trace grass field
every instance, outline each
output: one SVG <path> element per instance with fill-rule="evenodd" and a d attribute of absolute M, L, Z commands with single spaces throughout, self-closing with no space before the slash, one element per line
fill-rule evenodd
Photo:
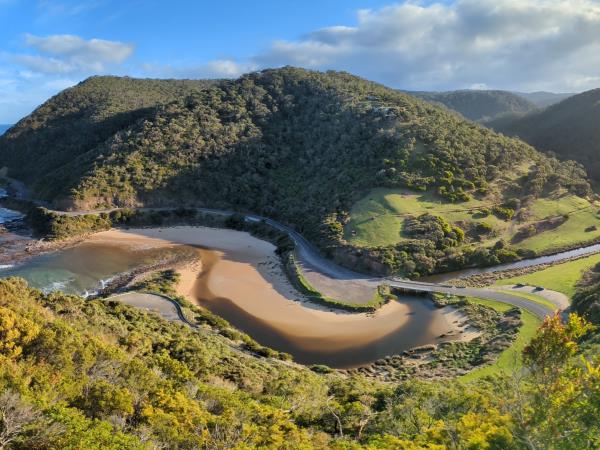
<path fill-rule="evenodd" d="M 598 214 L 598 206 L 592 204 L 585 199 L 572 195 L 568 195 L 557 199 L 536 199 L 528 208 L 532 221 L 541 220 L 547 217 L 569 214 L 569 219 L 564 223 L 555 229 L 546 231 L 538 235 L 529 238 L 514 246 L 531 249 L 539 252 L 553 247 L 558 248 L 567 246 L 575 243 L 588 241 L 600 237 L 600 218 Z M 595 224 L 599 229 L 592 231 L 584 231 Z"/>
<path fill-rule="evenodd" d="M 567 296 L 572 297 L 575 292 L 576 283 L 580 280 L 583 273 L 591 268 L 595 265 L 600 262 L 600 254 L 595 254 L 587 257 L 555 265 L 543 270 L 525 275 L 502 280 L 499 280 L 496 284 L 503 285 L 521 283 L 534 286 L 539 286 L 566 294 Z"/>
<path fill-rule="evenodd" d="M 365 246 L 392 245 L 403 239 L 401 232 L 404 219 L 406 215 L 418 215 L 428 213 L 439 215 L 454 223 L 463 221 L 484 222 L 500 230 L 508 228 L 508 224 L 492 215 L 482 218 L 477 218 L 476 210 L 485 207 L 490 203 L 474 199 L 468 202 L 458 204 L 444 203 L 430 193 L 417 193 L 407 190 L 378 188 L 370 191 L 368 195 L 356 203 L 352 209 L 350 215 L 351 220 L 345 227 L 345 238 L 354 245 Z"/>
<path fill-rule="evenodd" d="M 493 364 L 474 370 L 467 374 L 460 377 L 460 381 L 471 381 L 486 376 L 498 374 L 504 372 L 509 373 L 520 368 L 522 364 L 521 354 L 523 350 L 533 337 L 541 321 L 532 314 L 526 311 L 521 309 L 521 317 L 523 324 L 519 330 L 518 335 L 513 344 L 501 353 L 498 358 Z M 486 306 L 490 307 L 502 312 L 513 307 L 503 303 L 485 299 L 473 298 L 469 298 L 470 301 Z"/>
<path fill-rule="evenodd" d="M 347 241 L 356 246 L 383 246 L 396 244 L 406 238 L 402 233 L 403 222 L 408 215 L 418 215 L 429 213 L 441 216 L 451 223 L 463 225 L 467 223 L 485 223 L 494 228 L 494 234 L 481 242 L 472 245 L 489 245 L 501 238 L 509 242 L 520 228 L 547 218 L 569 214 L 569 219 L 555 229 L 549 229 L 515 244 L 514 247 L 532 249 L 538 252 L 546 251 L 600 238 L 600 215 L 597 214 L 600 207 L 585 199 L 572 195 L 557 195 L 550 198 L 537 199 L 524 208 L 527 214 L 527 219 L 521 222 L 501 220 L 493 215 L 483 217 L 479 212 L 480 208 L 491 208 L 494 204 L 492 200 L 473 200 L 460 204 L 445 203 L 431 193 L 420 193 L 403 189 L 394 189 L 378 188 L 370 191 L 368 195 L 356 203 L 350 211 L 350 220 L 345 227 L 344 236 Z M 591 226 L 598 226 L 597 230 L 588 231 Z"/>

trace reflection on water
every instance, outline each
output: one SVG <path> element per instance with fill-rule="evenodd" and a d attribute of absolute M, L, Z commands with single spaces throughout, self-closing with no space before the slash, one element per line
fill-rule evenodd
<path fill-rule="evenodd" d="M 101 245 L 84 243 L 75 247 L 35 257 L 21 265 L 0 268 L 0 277 L 17 276 L 26 279 L 30 285 L 46 292 L 60 290 L 72 294 L 87 295 L 97 291 L 105 286 L 106 282 L 117 275 L 154 262 L 165 256 L 165 251 L 188 251 L 189 247 L 181 246 L 164 249 L 140 249 L 136 250 L 115 245 Z"/>

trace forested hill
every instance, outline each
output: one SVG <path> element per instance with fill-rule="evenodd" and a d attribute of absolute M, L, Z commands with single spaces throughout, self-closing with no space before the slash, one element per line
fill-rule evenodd
<path fill-rule="evenodd" d="M 559 164 L 521 141 L 499 135 L 490 130 L 463 119 L 441 107 L 345 73 L 332 72 L 322 73 L 288 67 L 249 74 L 235 80 L 209 82 L 132 80 L 128 78 L 92 78 L 52 98 L 0 138 L 0 167 L 8 166 L 10 175 L 26 182 L 38 196 L 62 206 L 81 208 L 144 205 L 197 205 L 244 210 L 278 218 L 290 224 L 322 246 L 339 247 L 350 207 L 373 187 L 408 188 L 414 191 L 431 191 L 447 202 L 460 202 L 492 193 L 494 203 L 513 197 L 535 197 L 560 187 L 584 196 L 590 190 L 583 170 L 572 164 Z M 425 272 L 431 270 L 429 262 L 443 259 L 434 252 L 446 247 L 433 245 L 427 252 Z M 496 179 L 511 173 L 516 178 L 497 190 Z M 395 249 L 397 255 L 416 254 L 416 250 Z M 395 271 L 405 263 L 394 263 Z"/>
<path fill-rule="evenodd" d="M 464 117 L 474 121 L 486 121 L 500 116 L 512 114 L 524 114 L 536 109 L 536 105 L 530 101 L 516 94 L 510 92 L 497 90 L 457 90 L 459 91 L 437 92 L 408 92 L 410 94 L 430 102 L 440 103 L 450 109 L 458 112 Z"/>
<path fill-rule="evenodd" d="M 563 159 L 573 159 L 582 163 L 586 168 L 589 174 L 596 182 L 600 181 L 600 126 L 600 89 L 594 89 L 571 97 L 544 110 L 504 124 L 492 124 L 495 128 L 507 134 L 518 136 L 540 150 L 547 152 L 553 152 Z"/>
<path fill-rule="evenodd" d="M 543 91 L 537 91 L 533 92 L 512 92 L 515 94 L 526 99 L 534 104 L 539 108 L 544 108 L 560 102 L 576 94 L 574 93 L 558 93 Z"/>
<path fill-rule="evenodd" d="M 108 77 L 92 77 L 72 88 L 66 89 L 43 104 L 30 115 L 21 120 L 0 142 L 1 164 L 11 166 L 14 175 L 30 182 L 55 171 L 68 164 L 73 164 L 74 159 L 95 148 L 120 131 L 127 128 L 139 120 L 153 115 L 157 105 L 167 103 L 186 96 L 205 87 L 210 82 L 198 80 L 156 80 Z M 49 182 L 50 177 L 45 180 L 40 180 L 42 184 Z M 15 150 L 17 154 L 9 155 Z M 35 157 L 35 163 L 30 157 Z"/>

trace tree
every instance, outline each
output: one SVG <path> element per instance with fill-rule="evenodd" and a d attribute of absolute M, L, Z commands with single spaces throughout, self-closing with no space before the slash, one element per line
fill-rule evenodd
<path fill-rule="evenodd" d="M 12 391 L 7 390 L 0 395 L 0 450 L 7 448 L 9 444 L 13 442 L 32 424 L 42 416 L 31 406 L 22 401 L 19 395 Z"/>
<path fill-rule="evenodd" d="M 543 448 L 570 449 L 577 448 L 597 448 L 600 443 L 600 424 L 597 419 L 600 415 L 600 367 L 597 363 L 576 357 L 579 341 L 595 327 L 576 314 L 571 314 L 565 324 L 558 312 L 546 319 L 531 342 L 524 350 L 524 362 L 530 373 L 529 383 L 519 394 L 527 396 L 519 410 L 521 440 L 528 443 L 531 448 Z"/>
<path fill-rule="evenodd" d="M 0 355 L 4 355 L 13 358 L 19 357 L 23 351 L 23 347 L 31 343 L 39 333 L 40 327 L 28 319 L 20 316 L 14 312 L 4 307 L 0 307 Z"/>
<path fill-rule="evenodd" d="M 524 362 L 534 375 L 546 382 L 553 380 L 558 374 L 564 365 L 578 350 L 578 341 L 595 327 L 577 314 L 570 314 L 567 323 L 563 322 L 560 314 L 558 311 L 551 317 L 546 318 L 535 336 L 530 343 L 524 350 Z"/>

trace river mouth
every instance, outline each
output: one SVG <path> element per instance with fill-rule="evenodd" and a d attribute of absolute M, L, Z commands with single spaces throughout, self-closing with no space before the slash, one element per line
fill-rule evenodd
<path fill-rule="evenodd" d="M 30 286 L 40 289 L 45 292 L 59 290 L 69 294 L 88 296 L 96 293 L 115 277 L 123 273 L 148 265 L 177 254 L 183 255 L 192 252 L 197 252 L 195 248 L 176 245 L 160 248 L 129 248 L 116 244 L 105 243 L 101 244 L 84 242 L 73 247 L 33 257 L 18 265 L 5 265 L 0 267 L 0 277 L 7 277 L 14 276 L 26 279 Z"/>
<path fill-rule="evenodd" d="M 84 294 L 97 290 L 104 280 L 164 257 L 165 252 L 195 251 L 199 254 L 202 262 L 182 269 L 187 283 L 179 284 L 179 294 L 219 315 L 263 345 L 292 354 L 297 362 L 307 364 L 325 364 L 335 368 L 352 368 L 365 365 L 389 355 L 401 354 L 405 350 L 423 345 L 473 337 L 458 324 L 465 319 L 458 312 L 449 308 L 437 309 L 430 300 L 419 297 L 404 297 L 398 302 L 390 302 L 373 314 L 343 312 L 310 303 L 292 288 L 282 272 L 274 246 L 242 232 L 200 227 L 174 227 L 158 229 L 114 230 L 97 234 L 78 246 L 33 258 L 20 266 L 0 271 L 0 276 L 22 276 L 34 286 L 47 291 L 59 289 L 73 294 Z"/>

